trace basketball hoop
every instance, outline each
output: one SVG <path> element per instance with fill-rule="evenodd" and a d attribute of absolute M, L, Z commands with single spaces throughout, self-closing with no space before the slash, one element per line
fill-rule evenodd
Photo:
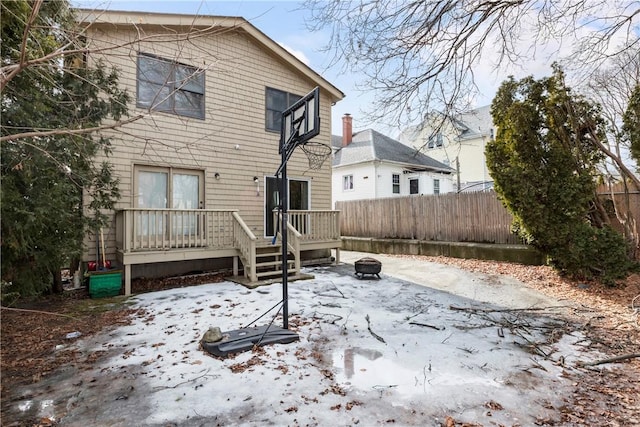
<path fill-rule="evenodd" d="M 309 164 L 309 168 L 315 170 L 320 170 L 324 162 L 332 153 L 331 147 L 325 144 L 317 142 L 308 142 L 305 144 L 300 145 L 300 147 L 308 157 Z"/>

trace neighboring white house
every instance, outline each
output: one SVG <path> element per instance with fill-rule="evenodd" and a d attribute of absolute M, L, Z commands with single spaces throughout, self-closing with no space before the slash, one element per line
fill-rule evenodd
<path fill-rule="evenodd" d="M 332 195 L 333 203 L 340 201 L 381 198 L 412 195 L 445 193 L 453 191 L 453 179 L 455 170 L 399 142 L 376 131 L 369 129 L 354 133 L 352 131 L 352 117 L 348 114 L 343 117 L 343 136 L 332 136 L 332 143 L 334 154 L 332 176 Z"/>
<path fill-rule="evenodd" d="M 486 143 L 494 137 L 494 127 L 490 113 L 490 106 L 485 106 L 466 113 L 451 117 L 445 117 L 441 114 L 437 113 L 430 115 L 422 124 L 405 129 L 398 138 L 400 142 L 408 146 L 421 151 L 434 159 L 452 167 L 456 172 L 454 183 L 455 191 L 478 191 L 493 188 L 493 183 L 488 171 L 484 152 Z"/>

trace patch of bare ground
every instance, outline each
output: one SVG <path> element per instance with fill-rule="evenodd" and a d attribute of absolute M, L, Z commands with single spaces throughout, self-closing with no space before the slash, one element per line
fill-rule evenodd
<path fill-rule="evenodd" d="M 132 293 L 136 294 L 140 293 L 151 292 L 162 290 L 208 283 L 218 283 L 224 281 L 224 274 L 217 272 L 213 272 L 209 273 L 200 273 L 174 277 L 154 278 L 139 278 L 132 281 Z"/>
<path fill-rule="evenodd" d="M 132 310 L 121 304 L 114 304 L 112 299 L 96 302 L 89 299 L 86 290 L 74 292 L 76 295 L 52 296 L 45 299 L 21 304 L 17 307 L 2 307 L 0 328 L 1 384 L 1 394 L 3 405 L 8 400 L 10 391 L 20 385 L 32 384 L 38 382 L 61 366 L 72 364 L 92 364 L 100 355 L 93 354 L 83 358 L 80 351 L 68 345 L 77 339 L 92 335 L 108 328 L 112 328 L 129 323 L 131 318 L 140 310 Z"/>

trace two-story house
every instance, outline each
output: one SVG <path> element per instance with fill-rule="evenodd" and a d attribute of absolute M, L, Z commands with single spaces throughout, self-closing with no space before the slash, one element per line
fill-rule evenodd
<path fill-rule="evenodd" d="M 275 174 L 282 160 L 278 152 L 282 111 L 318 86 L 321 131 L 314 141 L 331 145 L 331 105 L 344 97 L 341 91 L 241 17 L 201 16 L 132 12 L 79 10 L 80 22 L 84 25 L 90 63 L 101 61 L 120 70 L 119 83 L 131 93 L 129 115 L 140 119 L 105 132 L 113 141 L 112 155 L 107 157 L 120 181 L 121 198 L 111 216 L 111 225 L 86 237 L 84 261 L 99 261 L 103 255 L 123 269 L 126 294 L 131 293 L 131 279 L 140 276 L 153 277 L 197 271 L 233 268 L 235 275 L 253 283 L 278 274 L 278 250 L 272 243 L 277 230 L 274 210 L 279 204 L 278 183 Z M 330 256 L 330 249 L 340 245 L 338 212 L 331 211 L 331 166 L 328 161 L 320 170 L 311 170 L 304 154 L 298 148 L 288 162 L 288 179 L 290 223 L 300 226 L 289 231 L 291 270 L 299 271 L 301 259 Z"/>
<path fill-rule="evenodd" d="M 408 146 L 422 151 L 429 156 L 455 169 L 455 191 L 480 191 L 490 189 L 494 186 L 488 171 L 484 152 L 486 143 L 494 137 L 494 127 L 490 112 L 490 106 L 485 106 L 465 113 L 454 116 L 444 116 L 438 112 L 430 115 L 419 125 L 410 127 L 404 130 L 399 137 L 399 141 Z"/>
<path fill-rule="evenodd" d="M 415 195 L 447 193 L 453 190 L 453 169 L 446 165 L 372 129 L 365 130 L 353 133 L 352 118 L 349 114 L 343 117 L 343 136 L 332 136 L 333 150 L 334 150 L 332 188 L 333 202 L 343 201 Z"/>

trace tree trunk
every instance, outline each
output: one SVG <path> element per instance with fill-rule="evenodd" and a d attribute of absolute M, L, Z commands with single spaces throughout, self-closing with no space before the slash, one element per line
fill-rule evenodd
<path fill-rule="evenodd" d="M 79 269 L 80 265 L 80 258 L 76 256 L 75 256 L 71 259 L 70 264 L 70 274 L 72 275 Z"/>
<path fill-rule="evenodd" d="M 56 269 L 52 274 L 53 278 L 52 293 L 55 294 L 59 294 L 63 293 L 63 286 L 62 282 L 61 271 L 60 269 Z"/>

